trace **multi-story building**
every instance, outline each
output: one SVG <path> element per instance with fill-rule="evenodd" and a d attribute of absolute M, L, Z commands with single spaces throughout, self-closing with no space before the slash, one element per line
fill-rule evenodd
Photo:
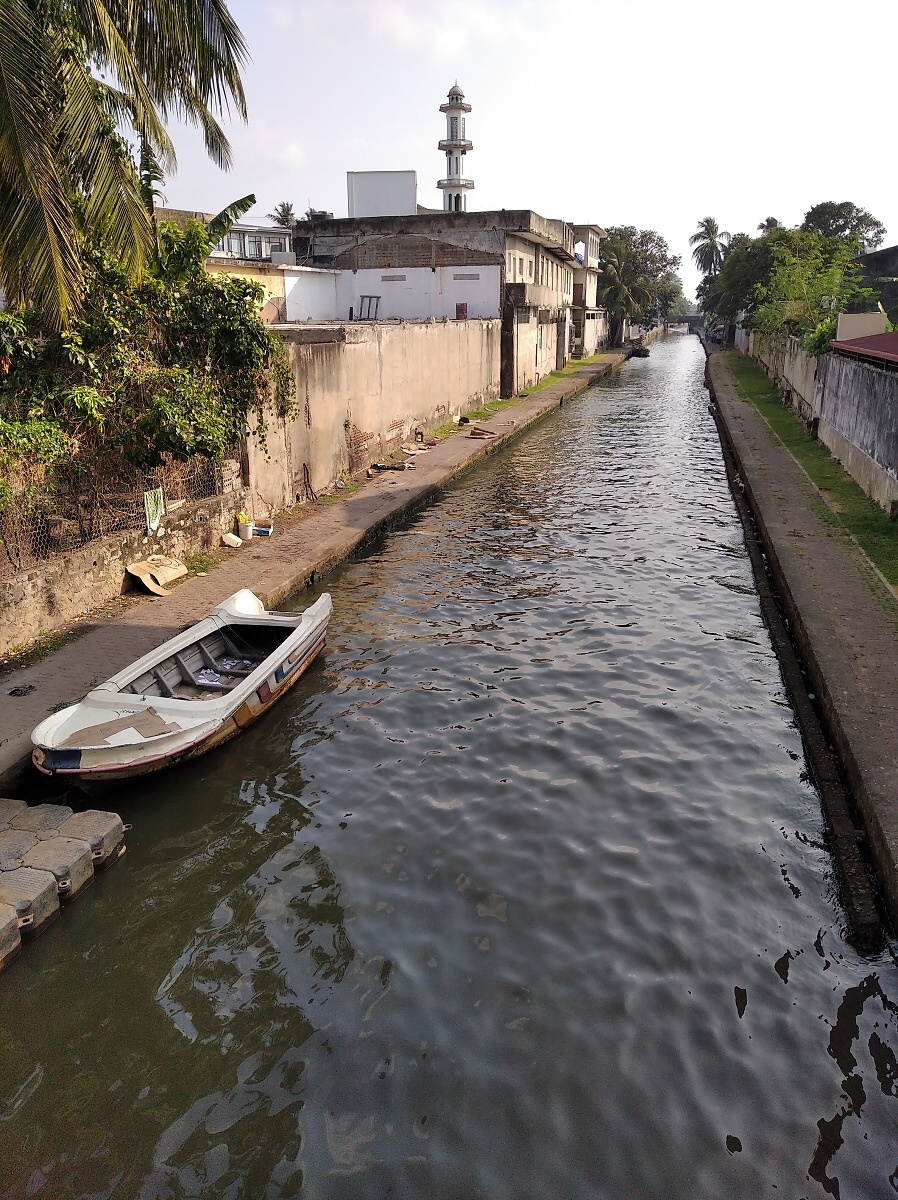
<path fill-rule="evenodd" d="M 573 357 L 588 357 L 607 345 L 609 331 L 606 310 L 598 304 L 597 292 L 600 273 L 600 253 L 601 239 L 606 236 L 604 230 L 594 225 L 580 225 L 574 227 L 576 265 L 574 269 L 573 297 L 571 314 L 572 326 L 571 352 Z"/>
<path fill-rule="evenodd" d="M 297 265 L 287 279 L 286 320 L 441 320 L 501 318 L 503 322 L 502 393 L 509 396 L 537 382 L 541 377 L 564 364 L 568 358 L 576 260 L 573 228 L 562 221 L 546 219 L 529 210 L 454 211 L 390 217 L 352 218 L 297 223 L 292 233 Z"/>

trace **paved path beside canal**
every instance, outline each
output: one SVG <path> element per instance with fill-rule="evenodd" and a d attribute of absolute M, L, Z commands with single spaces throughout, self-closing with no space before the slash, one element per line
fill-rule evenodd
<path fill-rule="evenodd" d="M 848 776 L 850 789 L 862 815 L 894 924 L 898 924 L 898 716 L 895 698 L 895 672 L 898 661 L 898 606 L 894 592 L 879 576 L 855 542 L 830 521 L 822 495 L 754 406 L 741 398 L 723 353 L 711 351 L 708 361 L 709 379 L 796 643 L 803 658 L 811 691 Z"/>
<path fill-rule="evenodd" d="M 568 399 L 623 364 L 627 355 L 618 352 L 583 366 L 478 425 L 495 431 L 495 437 L 482 440 L 464 436 L 464 427 L 426 453 L 414 456 L 415 471 L 379 473 L 337 504 L 316 504 L 276 523 L 280 535 L 269 539 L 253 539 L 206 576 L 195 576 L 176 587 L 167 598 L 147 596 L 119 614 L 86 627 L 86 631 L 42 661 L 4 675 L 0 681 L 0 795 L 26 789 L 29 781 L 30 731 L 56 706 L 77 701 L 91 688 L 173 635 L 185 623 L 203 618 L 216 603 L 243 587 L 251 588 L 271 608 L 326 574 L 373 536 L 436 495 L 455 476 L 516 437 Z"/>

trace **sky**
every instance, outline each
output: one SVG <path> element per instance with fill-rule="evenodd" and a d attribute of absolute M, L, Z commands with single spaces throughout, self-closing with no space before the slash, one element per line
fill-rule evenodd
<path fill-rule="evenodd" d="M 680 273 L 689 296 L 700 279 L 691 262 L 688 238 L 702 217 L 712 215 L 724 230 L 751 232 L 769 215 L 794 226 L 816 202 L 850 200 L 873 213 L 889 230 L 884 246 L 898 242 L 898 194 L 889 74 L 879 50 L 897 44 L 898 6 L 884 0 L 859 0 L 853 6 L 824 0 L 758 0 L 746 5 L 706 2 L 565 0 L 229 0 L 252 58 L 244 72 L 249 122 L 226 122 L 234 163 L 227 174 L 211 164 L 194 129 L 173 129 L 179 167 L 164 188 L 169 206 L 214 212 L 252 191 L 259 201 L 245 219 L 263 221 L 278 201 L 347 215 L 346 170 L 416 170 L 419 204 L 442 207 L 436 184 L 446 162 L 436 143 L 446 132 L 439 106 L 457 80 L 470 104 L 466 173 L 475 183 L 468 209 L 526 208 L 571 222 L 657 229 L 683 261 Z"/>

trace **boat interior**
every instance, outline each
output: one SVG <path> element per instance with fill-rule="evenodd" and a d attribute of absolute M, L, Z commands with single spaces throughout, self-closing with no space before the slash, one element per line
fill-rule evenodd
<path fill-rule="evenodd" d="M 295 630 L 291 627 L 256 626 L 241 624 L 216 630 L 181 650 L 159 661 L 152 669 L 137 676 L 122 687 L 122 691 L 144 696 L 156 696 L 193 700 L 213 700 L 236 687 L 276 650 Z"/>

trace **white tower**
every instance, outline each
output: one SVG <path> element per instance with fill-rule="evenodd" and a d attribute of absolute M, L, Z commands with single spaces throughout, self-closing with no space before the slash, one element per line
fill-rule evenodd
<path fill-rule="evenodd" d="M 438 143 L 438 148 L 446 153 L 447 166 L 446 177 L 438 181 L 437 185 L 443 192 L 443 211 L 467 211 L 466 199 L 468 191 L 474 188 L 473 180 L 465 178 L 465 153 L 473 148 L 471 142 L 466 139 L 465 114 L 471 112 L 471 105 L 464 102 L 464 93 L 456 83 L 449 92 L 447 102 L 441 105 L 439 110 L 447 115 L 447 137 Z"/>

